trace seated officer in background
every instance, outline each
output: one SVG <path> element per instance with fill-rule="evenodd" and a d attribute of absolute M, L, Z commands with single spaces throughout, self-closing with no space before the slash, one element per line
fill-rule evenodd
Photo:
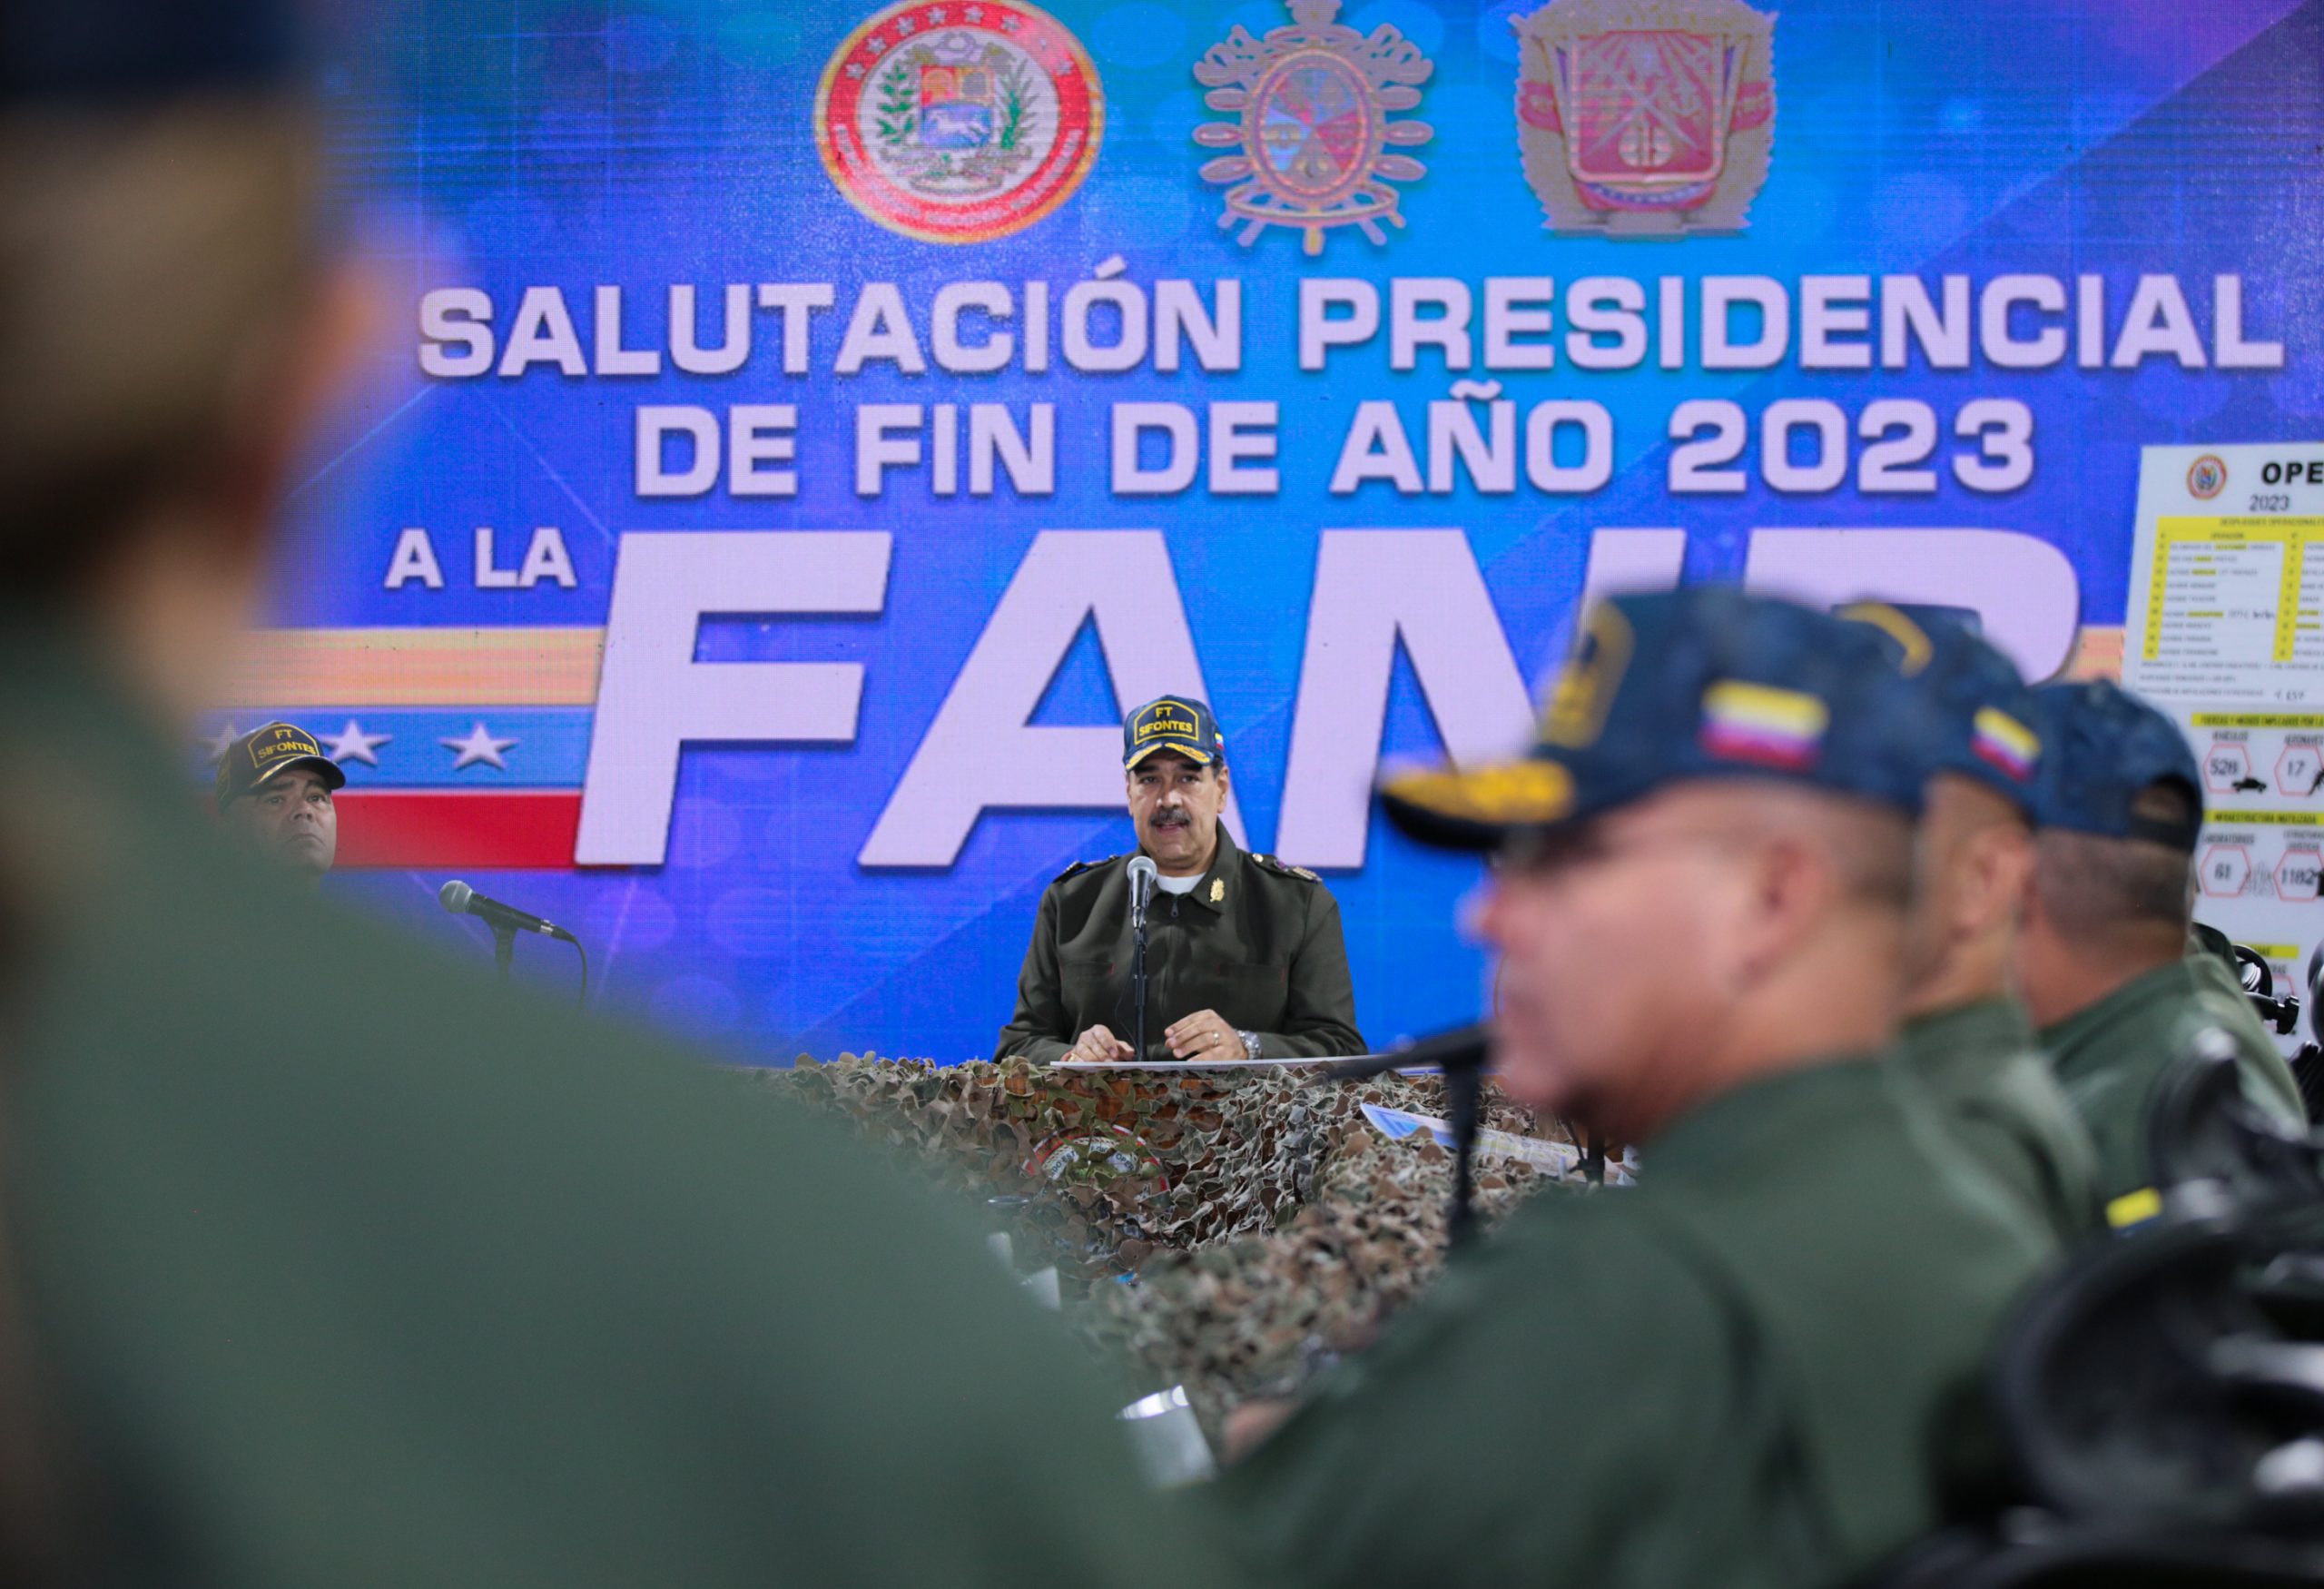
<path fill-rule="evenodd" d="M 249 863 L 185 798 L 179 751 L 257 601 L 309 424 L 359 346 L 367 297 L 320 234 L 315 164 L 328 141 L 305 107 L 282 15 L 228 0 L 84 0 L 9 9 L 0 60 L 0 1584 L 317 1584 L 798 1585 L 1205 1584 L 1220 1578 L 1196 1517 L 1137 1491 L 1107 1396 L 1051 1323 L 1022 1302 L 976 1236 L 850 1137 L 635 1035 L 524 997 Z"/>
<path fill-rule="evenodd" d="M 1230 786 L 1223 740 L 1205 703 L 1177 696 L 1157 699 L 1129 714 L 1124 723 L 1126 784 L 1137 850 L 1156 864 L 1158 890 L 1148 909 L 1147 1060 L 1207 1061 L 1354 1055 L 1364 1052 L 1336 902 L 1314 873 L 1239 849 L 1220 822 Z M 1011 1021 L 1001 1032 L 994 1057 L 1109 1061 L 1135 1059 L 1129 854 L 1069 867 L 1050 883 L 1041 898 Z"/>
<path fill-rule="evenodd" d="M 2041 752 L 2034 696 L 2005 656 L 1942 612 L 1866 602 L 1840 615 L 1872 625 L 1896 642 L 1905 688 L 1921 696 L 1931 725 L 1917 741 L 1926 767 L 1925 808 L 1916 836 L 1914 904 L 1906 936 L 1904 1023 L 1892 1058 L 1927 1093 L 1935 1111 L 1963 1144 L 2070 1244 L 2101 1227 L 2094 1150 L 2038 1046 L 2030 1022 L 2008 987 L 2011 952 L 2034 864 L 2034 814 Z"/>
<path fill-rule="evenodd" d="M 216 770 L 214 797 L 222 825 L 251 852 L 282 866 L 290 873 L 317 883 L 330 871 L 336 854 L 337 821 L 334 794 L 346 784 L 345 775 L 306 731 L 282 721 L 266 725 L 230 743 Z"/>
<path fill-rule="evenodd" d="M 1721 587 L 1610 599 L 1594 609 L 1527 759 L 1391 782 L 1384 804 L 1399 826 L 1425 844 L 1495 853 L 1480 925 L 1503 962 L 1495 1037 L 1500 1085 L 1513 1098 L 1640 1147 L 1635 1189 L 1536 1196 L 1467 1253 L 1365 1353 L 1348 1359 L 1221 1484 L 1275 1581 L 1308 1584 L 1802 1586 L 1836 1584 L 1911 1542 L 1936 1522 L 1932 1432 L 1975 1373 L 2004 1309 L 2057 1249 L 2053 1236 L 1917 1111 L 1877 1054 L 1893 1041 L 1921 771 L 1880 641 L 1862 626 Z"/>
<path fill-rule="evenodd" d="M 2047 686 L 2037 692 L 2044 751 L 2036 866 L 2015 956 L 2017 982 L 2062 1084 L 2096 1143 L 2109 1219 L 2125 1224 L 2153 1211 L 2145 1126 L 2156 1084 L 2201 1024 L 2217 1024 L 2236 1041 L 2245 1096 L 2286 1122 L 2304 1123 L 2305 1113 L 2292 1073 L 2239 990 L 2190 956 L 2191 862 L 2204 822 L 2199 769 L 2177 726 L 2154 708 L 2109 682 Z"/>

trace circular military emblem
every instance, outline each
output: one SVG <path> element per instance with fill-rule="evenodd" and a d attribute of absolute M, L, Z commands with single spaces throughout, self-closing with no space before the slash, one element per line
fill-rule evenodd
<path fill-rule="evenodd" d="M 2188 491 L 2195 498 L 2207 500 L 2219 495 L 2225 488 L 2227 481 L 2227 469 L 2223 461 L 2216 456 L 2206 454 L 2198 458 L 2191 467 L 2187 478 Z"/>
<path fill-rule="evenodd" d="M 1260 157 L 1255 163 L 1255 174 L 1288 202 L 1327 205 L 1348 195 L 1370 175 L 1370 164 L 1381 151 L 1381 128 L 1374 126 L 1371 85 L 1342 57 L 1319 50 L 1302 50 L 1290 54 L 1262 77 L 1246 116 L 1250 140 Z"/>
<path fill-rule="evenodd" d="M 862 212 L 891 230 L 924 241 L 959 243 L 986 241 L 1016 232 L 1050 212 L 1077 189 L 1096 156 L 1102 133 L 1104 95 L 1090 59 L 1075 36 L 1044 11 L 1015 0 L 913 2 L 887 6 L 858 27 L 832 54 L 819 84 L 814 116 L 818 150 L 835 185 Z"/>
<path fill-rule="evenodd" d="M 1391 148 L 1424 143 L 1434 135 L 1428 125 L 1393 116 L 1416 106 L 1433 66 L 1394 27 L 1384 24 L 1369 35 L 1334 21 L 1342 0 L 1287 0 L 1293 21 L 1256 40 L 1239 25 L 1193 69 L 1211 109 L 1236 114 L 1237 120 L 1200 124 L 1193 134 L 1199 145 L 1236 151 L 1204 163 L 1200 173 L 1206 182 L 1229 184 L 1222 226 L 1244 223 L 1238 239 L 1246 245 L 1272 224 L 1300 230 L 1305 253 L 1318 253 L 1328 230 L 1353 224 L 1376 243 L 1386 241 L 1384 225 L 1403 227 L 1399 193 L 1387 181 L 1413 182 L 1425 173 L 1423 163 Z"/>

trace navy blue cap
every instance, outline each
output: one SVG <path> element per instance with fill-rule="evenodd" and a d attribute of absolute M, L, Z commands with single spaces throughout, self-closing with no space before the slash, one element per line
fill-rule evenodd
<path fill-rule="evenodd" d="M 1416 773 L 1393 779 L 1381 790 L 1384 809 L 1400 828 L 1422 842 L 1449 848 L 1488 849 L 1523 831 L 1559 827 L 1602 814 L 1677 782 L 1740 776 L 1775 779 L 1919 812 L 1925 781 L 1889 646 L 1870 628 L 1795 605 L 1721 587 L 1698 587 L 1665 593 L 1610 597 L 1593 607 L 1544 716 L 1537 745 L 1522 758 L 1482 767 Z"/>
<path fill-rule="evenodd" d="M 2201 779 L 2194 755 L 2172 720 L 2138 696 L 2105 680 L 2046 686 L 2034 692 L 2046 750 L 2037 811 L 2038 824 L 2112 838 L 2145 840 L 2193 853 L 2202 826 Z M 2158 783 L 2175 783 L 2183 788 L 2190 817 L 2181 823 L 2161 820 L 2134 809 L 2138 795 Z"/>
<path fill-rule="evenodd" d="M 292 0 L 0 0 L 0 107 L 17 108 L 28 104 L 137 104 L 202 92 L 268 92 L 289 88 L 298 82 L 303 57 L 301 35 Z"/>
<path fill-rule="evenodd" d="M 1838 617 L 1869 625 L 1890 642 L 1905 689 L 1922 696 L 1930 716 L 1927 732 L 1915 743 L 1929 775 L 1945 771 L 1971 777 L 2009 800 L 2031 818 L 2036 814 L 2042 744 L 2034 694 L 2010 659 L 1974 633 L 1949 609 L 1863 601 L 1839 609 Z"/>
<path fill-rule="evenodd" d="M 1147 756 L 1163 749 L 1185 755 L 1203 766 L 1224 760 L 1224 742 L 1206 704 L 1190 696 L 1162 696 L 1130 712 L 1124 719 L 1124 768 L 1133 768 Z"/>

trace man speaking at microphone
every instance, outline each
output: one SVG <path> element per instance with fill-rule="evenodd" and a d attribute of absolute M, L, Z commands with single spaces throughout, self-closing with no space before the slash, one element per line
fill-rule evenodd
<path fill-rule="evenodd" d="M 1224 744 L 1206 704 L 1188 696 L 1164 696 L 1130 712 L 1123 723 L 1127 798 L 1137 841 L 1135 853 L 1076 864 L 1055 879 L 1042 895 L 1011 1021 L 1001 1031 L 995 1057 L 1026 1056 L 1039 1062 L 1338 1057 L 1364 1052 L 1336 903 L 1313 873 L 1240 850 L 1220 824 L 1230 785 Z M 1147 1053 L 1137 1055 L 1133 874 L 1141 857 L 1154 869 L 1147 907 Z"/>

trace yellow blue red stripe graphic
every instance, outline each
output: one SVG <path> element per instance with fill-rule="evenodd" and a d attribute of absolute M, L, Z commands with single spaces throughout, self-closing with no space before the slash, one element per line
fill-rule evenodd
<path fill-rule="evenodd" d="M 1972 750 L 1977 756 L 2020 783 L 2030 777 L 2040 751 L 2040 739 L 2032 730 L 1998 708 L 1987 706 L 1980 708 L 1974 717 Z"/>
<path fill-rule="evenodd" d="M 1721 759 L 1792 769 L 1812 766 L 1819 757 L 1829 713 L 1822 700 L 1801 692 L 1729 678 L 1714 684 L 1703 695 L 1700 742 L 1705 751 Z"/>

